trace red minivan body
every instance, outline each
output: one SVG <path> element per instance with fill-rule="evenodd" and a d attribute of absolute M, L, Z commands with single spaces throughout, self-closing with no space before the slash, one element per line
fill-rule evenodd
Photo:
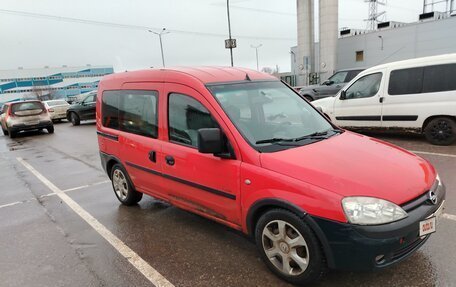
<path fill-rule="evenodd" d="M 125 204 L 136 204 L 146 194 L 229 226 L 254 237 L 264 260 L 274 273 L 291 283 L 302 284 L 318 279 L 326 268 L 358 270 L 381 268 L 402 260 L 419 248 L 428 238 L 431 231 L 421 230 L 422 226 L 435 224 L 435 219 L 442 209 L 445 197 L 445 189 L 432 165 L 425 160 L 405 150 L 379 140 L 337 128 L 289 87 L 270 75 L 247 69 L 218 67 L 155 69 L 115 74 L 104 77 L 99 85 L 96 107 L 97 132 L 102 165 L 113 182 L 113 187 L 119 200 Z M 289 136 L 306 130 L 312 130 L 302 137 Z M 323 131 L 314 131 L 308 125 L 325 127 Z M 268 139 L 261 135 L 272 135 Z"/>

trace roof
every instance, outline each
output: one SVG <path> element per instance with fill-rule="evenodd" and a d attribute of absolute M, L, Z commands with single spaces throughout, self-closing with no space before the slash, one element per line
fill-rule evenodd
<path fill-rule="evenodd" d="M 277 78 L 271 75 L 253 70 L 244 68 L 232 67 L 223 67 L 207 66 L 205 67 L 176 67 L 160 69 L 152 69 L 118 73 L 103 77 L 102 82 L 121 81 L 127 82 L 130 81 L 146 81 L 169 82 L 185 82 L 189 83 L 199 82 L 203 84 L 244 81 L 249 79 L 253 81 L 256 80 L 278 80 Z"/>
<path fill-rule="evenodd" d="M 447 63 L 456 63 L 456 52 L 451 54 L 447 54 L 417 58 L 410 59 L 387 63 L 375 66 L 368 69 L 363 72 L 363 74 L 382 69 L 390 67 L 398 68 L 399 67 L 404 67 L 423 66 L 436 64 Z"/>

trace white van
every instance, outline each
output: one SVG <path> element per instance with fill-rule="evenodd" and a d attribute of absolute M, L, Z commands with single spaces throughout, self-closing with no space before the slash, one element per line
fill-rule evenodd
<path fill-rule="evenodd" d="M 339 126 L 358 129 L 370 128 L 409 130 L 424 133 L 428 141 L 437 145 L 448 145 L 456 141 L 456 54 L 448 54 L 444 55 L 419 58 L 389 63 L 370 68 L 360 73 L 337 94 L 333 97 L 323 99 L 312 102 L 314 106 L 321 109 L 326 116 Z"/>

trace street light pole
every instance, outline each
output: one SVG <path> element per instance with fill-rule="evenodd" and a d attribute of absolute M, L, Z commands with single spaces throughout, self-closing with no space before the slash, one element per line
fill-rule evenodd
<path fill-rule="evenodd" d="M 160 47 L 161 51 L 162 62 L 162 66 L 165 67 L 164 53 L 163 48 L 162 39 L 162 35 L 170 33 L 169 31 L 166 31 L 166 28 L 164 28 L 158 33 L 154 31 L 150 30 L 148 30 L 148 31 L 155 34 L 159 36 Z"/>
<path fill-rule="evenodd" d="M 261 46 L 262 48 L 262 44 L 258 44 L 260 45 L 251 45 L 251 48 L 254 48 L 256 52 L 256 61 L 257 71 L 259 71 L 259 63 L 258 54 L 258 50 Z"/>
<path fill-rule="evenodd" d="M 229 0 L 227 0 L 227 9 L 228 25 L 229 33 L 229 37 L 230 43 L 232 39 L 231 32 L 230 17 L 229 4 Z M 233 49 L 230 45 L 230 51 L 231 61 L 231 65 L 233 68 Z"/>

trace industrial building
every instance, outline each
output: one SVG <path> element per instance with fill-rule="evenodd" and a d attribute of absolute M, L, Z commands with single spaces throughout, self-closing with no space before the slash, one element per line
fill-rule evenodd
<path fill-rule="evenodd" d="M 55 68 L 47 67 L 36 69 L 26 69 L 20 68 L 12 70 L 0 70 L 0 105 L 6 102 L 23 99 L 40 98 L 38 99 L 62 98 L 67 99 L 92 90 L 97 89 L 99 80 L 104 76 L 113 73 L 113 66 L 92 66 L 88 65 L 83 67 L 68 67 L 64 66 Z"/>
<path fill-rule="evenodd" d="M 382 13 L 373 12 L 371 28 L 365 30 L 345 28 L 338 30 L 338 1 L 332 0 L 319 0 L 319 43 L 314 42 L 314 4 L 314 0 L 297 0 L 298 45 L 291 48 L 291 73 L 282 78 L 289 83 L 296 86 L 313 84 L 324 81 L 337 70 L 355 68 L 366 68 L 389 62 L 419 57 L 429 56 L 456 52 L 456 39 L 454 30 L 456 26 L 456 16 L 454 12 L 454 1 L 448 1 L 448 12 L 440 12 L 434 11 L 424 12 L 425 8 L 434 2 L 424 1 L 422 14 L 417 15 L 417 22 L 411 23 L 405 23 L 392 21 L 378 22 L 376 16 Z M 368 1 L 376 5 L 375 1 Z"/>

